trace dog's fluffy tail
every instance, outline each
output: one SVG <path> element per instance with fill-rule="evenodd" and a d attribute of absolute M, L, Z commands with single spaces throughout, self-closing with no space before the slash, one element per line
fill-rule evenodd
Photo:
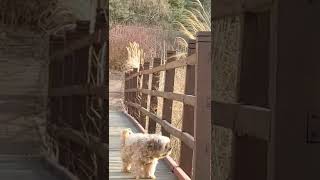
<path fill-rule="evenodd" d="M 121 132 L 120 137 L 121 142 L 121 146 L 124 146 L 126 142 L 126 140 L 131 133 L 132 135 L 132 130 L 129 128 L 125 129 L 124 128 Z"/>

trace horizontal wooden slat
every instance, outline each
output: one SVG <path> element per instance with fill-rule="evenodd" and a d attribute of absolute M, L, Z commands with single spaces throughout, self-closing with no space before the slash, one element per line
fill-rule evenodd
<path fill-rule="evenodd" d="M 81 132 L 78 131 L 71 128 L 64 128 L 53 125 L 51 125 L 49 129 L 54 135 L 55 136 L 58 138 L 66 139 L 83 146 L 87 148 L 91 151 L 96 153 L 98 155 L 105 160 L 108 158 L 107 153 L 109 149 L 107 144 L 101 142 L 101 141 L 99 138 L 92 135 L 88 135 L 88 137 L 84 137 Z"/>
<path fill-rule="evenodd" d="M 213 11 L 214 13 L 213 18 L 220 18 L 226 16 L 236 16 L 246 12 L 260 12 L 272 7 L 272 0 L 241 0 L 243 1 L 235 0 L 237 1 L 231 0 L 214 0 L 213 2 L 214 6 L 213 7 Z"/>
<path fill-rule="evenodd" d="M 226 103 L 214 101 L 212 101 L 212 108 L 211 113 L 212 111 L 213 124 L 219 126 L 226 127 L 224 128 L 234 129 L 234 121 L 235 121 L 237 117 L 237 113 L 239 108 L 239 104 L 233 103 Z"/>
<path fill-rule="evenodd" d="M 173 100 L 177 101 L 182 102 L 189 105 L 194 106 L 196 102 L 196 97 L 192 95 L 178 94 L 179 93 L 167 92 L 159 91 L 146 89 L 136 88 L 131 88 L 133 89 L 128 89 L 124 91 L 127 92 L 141 92 L 145 94 L 147 94 L 153 96 L 163 97 L 164 98 Z"/>
<path fill-rule="evenodd" d="M 235 123 L 235 130 L 238 135 L 248 135 L 253 136 L 260 139 L 269 140 L 270 133 L 270 129 L 271 111 L 270 109 L 253 106 L 244 105 L 240 105 L 242 106 L 239 106 L 238 115 L 238 119 Z"/>
<path fill-rule="evenodd" d="M 271 110 L 266 108 L 258 107 L 256 106 L 244 105 L 237 103 L 228 103 L 218 102 L 212 101 L 212 113 L 214 125 L 220 126 L 234 130 L 237 135 L 247 135 L 262 139 L 269 140 L 269 132 L 271 116 Z"/>
<path fill-rule="evenodd" d="M 154 114 L 142 107 L 138 104 L 126 101 L 125 104 L 129 106 L 134 107 L 139 110 L 153 120 L 160 124 L 162 128 L 164 128 L 167 132 L 176 137 L 186 144 L 186 145 L 192 149 L 194 148 L 194 137 L 188 133 L 184 132 L 183 132 L 169 123 L 169 122 L 160 118 Z"/>
<path fill-rule="evenodd" d="M 63 96 L 80 95 L 89 95 L 104 96 L 105 90 L 106 89 L 102 86 L 98 86 L 94 87 L 95 86 L 90 86 L 72 85 L 74 86 L 70 86 L 61 88 L 53 88 L 49 89 L 49 96 Z"/>
<path fill-rule="evenodd" d="M 17 100 L 21 101 L 26 100 L 33 100 L 42 98 L 46 97 L 44 95 L 39 93 L 38 95 L 32 94 L 0 94 L 0 101 L 5 100 Z"/>
<path fill-rule="evenodd" d="M 174 69 L 180 67 L 182 67 L 188 65 L 195 65 L 197 63 L 196 60 L 196 56 L 197 55 L 193 54 L 192 55 L 180 60 L 178 60 L 165 64 L 161 65 L 154 68 L 141 71 L 131 75 L 129 77 L 125 78 L 126 81 L 131 79 L 137 76 L 144 74 L 150 74 L 155 73 L 161 71 L 165 71 L 170 69 Z"/>
<path fill-rule="evenodd" d="M 94 35 L 87 35 L 78 40 L 73 41 L 75 42 L 69 43 L 71 44 L 67 46 L 62 50 L 60 50 L 52 54 L 50 58 L 51 61 L 62 60 L 64 60 L 63 56 L 70 54 L 74 51 L 90 45 L 94 40 Z"/>

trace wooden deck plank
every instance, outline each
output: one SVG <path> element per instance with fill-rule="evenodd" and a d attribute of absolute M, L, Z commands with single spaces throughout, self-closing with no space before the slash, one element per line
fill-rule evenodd
<path fill-rule="evenodd" d="M 121 172 L 121 167 L 122 165 L 120 157 L 120 133 L 121 129 L 126 128 L 131 128 L 134 132 L 138 132 L 138 131 L 135 127 L 125 115 L 121 112 L 110 112 L 109 115 L 109 144 L 110 142 L 109 151 L 109 178 L 110 180 L 131 179 L 135 179 L 133 175 L 132 174 L 124 173 Z M 177 179 L 173 173 L 165 163 L 164 161 L 160 161 L 157 167 L 155 176 L 156 175 L 158 180 L 177 180 Z"/>

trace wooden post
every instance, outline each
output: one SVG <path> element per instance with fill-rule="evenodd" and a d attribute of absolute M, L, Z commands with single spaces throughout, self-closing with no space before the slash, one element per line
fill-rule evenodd
<path fill-rule="evenodd" d="M 96 18 L 97 4 L 97 0 L 91 0 L 90 3 L 90 26 L 89 30 L 90 34 L 93 34 L 95 32 Z"/>
<path fill-rule="evenodd" d="M 160 73 L 158 72 L 152 74 L 151 85 L 150 89 L 153 90 L 158 90 L 159 86 Z M 151 96 L 150 99 L 150 112 L 154 114 L 157 114 L 157 111 L 158 101 L 156 96 Z M 156 122 L 150 118 L 149 117 L 148 128 L 148 132 L 151 133 L 155 133 L 156 129 Z M 159 58 L 154 58 L 153 61 L 153 66 L 151 67 L 156 68 L 154 67 L 160 66 L 161 63 L 161 59 Z"/>
<path fill-rule="evenodd" d="M 199 32 L 197 35 L 197 42 L 196 46 L 197 62 L 195 69 L 196 74 L 195 93 L 197 97 L 197 103 L 196 103 L 194 116 L 195 120 L 194 132 L 195 136 L 195 146 L 193 158 L 193 171 L 192 180 L 200 180 L 204 179 L 209 180 L 211 179 L 211 32 Z"/>
<path fill-rule="evenodd" d="M 182 131 L 185 132 L 189 133 L 190 135 L 194 135 L 194 107 L 190 105 L 184 104 L 183 109 Z M 192 172 L 192 162 L 193 150 L 183 143 L 182 142 L 181 147 L 180 166 L 191 178 Z M 185 93 L 183 94 L 190 95 L 195 95 L 195 66 L 187 65 L 186 67 L 185 88 Z M 188 55 L 194 54 L 195 52 L 195 40 L 189 40 L 188 45 Z"/>
<path fill-rule="evenodd" d="M 142 75 L 142 84 L 141 88 L 144 89 L 148 89 L 149 75 L 150 74 L 146 74 Z M 147 109 L 147 105 L 148 95 L 146 94 L 141 93 L 141 98 L 140 105 L 146 109 Z M 146 115 L 145 115 L 142 113 L 140 113 L 140 122 L 142 126 L 142 127 L 146 128 Z M 143 65 L 143 70 L 145 70 L 149 69 L 150 65 L 150 63 L 149 62 L 145 62 Z"/>
<path fill-rule="evenodd" d="M 132 99 L 133 94 L 132 96 L 132 94 L 134 93 L 130 92 L 128 94 L 128 102 L 132 102 L 133 97 Z M 132 87 L 132 81 L 133 83 L 132 78 L 128 80 L 128 88 L 131 89 Z M 128 114 L 132 116 L 132 111 L 133 107 L 129 106 L 128 107 Z M 133 74 L 132 71 L 129 71 L 129 76 Z"/>
<path fill-rule="evenodd" d="M 124 102 L 127 102 L 128 100 L 128 92 L 125 92 L 125 90 L 129 89 L 129 81 L 127 80 L 125 80 L 124 89 Z M 125 79 L 129 77 L 129 76 L 128 72 L 125 72 Z M 126 107 L 126 111 L 128 112 L 128 107 Z"/>
<path fill-rule="evenodd" d="M 192 55 L 192 54 L 196 53 L 196 40 L 192 39 L 189 39 L 188 42 L 188 56 Z"/>
<path fill-rule="evenodd" d="M 167 92 L 173 92 L 174 88 L 175 69 L 165 70 L 165 78 L 164 91 Z M 164 98 L 163 103 L 162 118 L 171 123 L 172 115 L 172 110 L 173 100 L 167 99 Z M 176 57 L 171 57 L 177 54 L 176 53 L 175 51 L 167 51 L 167 59 L 166 63 L 168 63 L 176 60 Z M 163 129 L 162 130 L 162 135 L 170 137 L 170 134 Z"/>
<path fill-rule="evenodd" d="M 138 86 L 138 76 L 134 76 L 136 77 L 132 78 L 132 87 L 130 88 L 137 88 Z M 132 117 L 134 117 L 137 121 L 139 117 L 139 110 L 135 108 L 133 108 L 132 113 Z M 132 101 L 130 102 L 137 103 L 138 103 L 138 92 L 132 92 Z M 133 68 L 133 70 L 132 74 L 134 74 L 138 72 L 138 68 Z"/>
<path fill-rule="evenodd" d="M 137 95 L 136 99 L 136 103 L 141 105 L 142 97 L 143 93 L 139 91 L 137 91 L 136 95 Z M 143 75 L 139 74 L 137 77 L 137 88 L 140 89 L 142 88 L 142 79 Z M 141 116 L 142 118 L 144 114 L 142 113 L 138 110 L 137 113 L 138 113 L 137 115 L 137 119 L 136 117 L 137 121 L 141 124 L 139 125 L 142 125 L 142 121 Z M 141 64 L 141 58 L 140 61 L 138 72 L 142 71 L 143 69 L 143 64 Z"/>

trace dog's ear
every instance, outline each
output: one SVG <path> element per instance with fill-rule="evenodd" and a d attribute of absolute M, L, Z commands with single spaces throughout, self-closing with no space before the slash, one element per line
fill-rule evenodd
<path fill-rule="evenodd" d="M 124 145 L 127 138 L 131 133 L 132 135 L 132 130 L 129 128 L 125 129 L 124 128 L 121 132 L 120 137 L 122 146 L 123 145 Z"/>

